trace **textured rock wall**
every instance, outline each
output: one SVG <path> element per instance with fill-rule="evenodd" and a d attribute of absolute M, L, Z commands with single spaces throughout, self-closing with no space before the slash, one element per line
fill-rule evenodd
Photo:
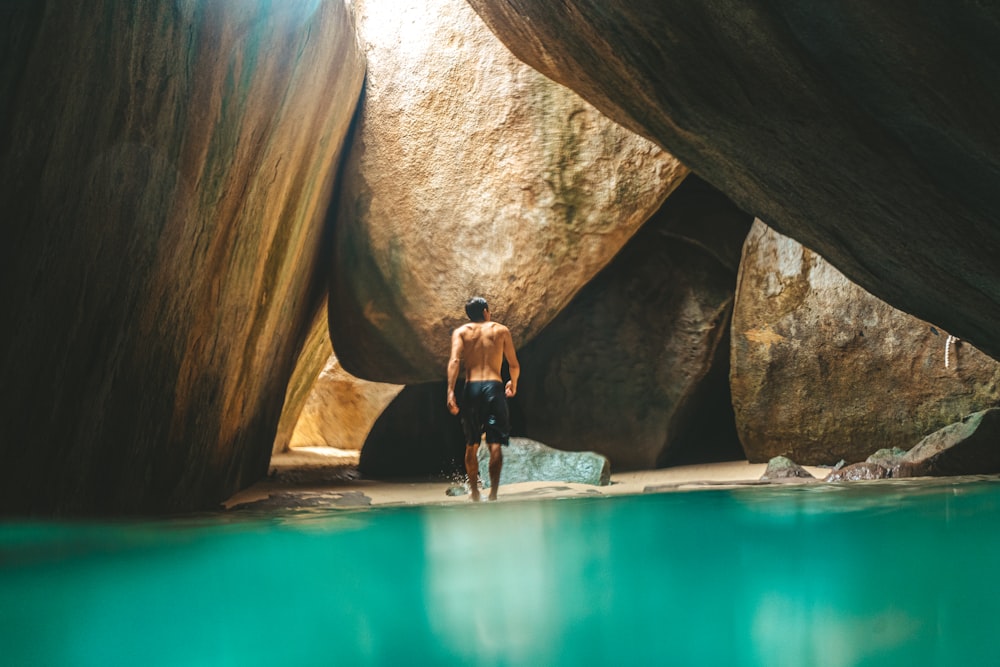
<path fill-rule="evenodd" d="M 137 3 L 115 0 L 32 2 L 3 2 L 0 35 L 4 56 L 0 69 L 0 201 L 5 239 L 0 246 L 0 308 L 9 324 L 0 331 L 0 427 L 4 464 L 16 472 L 0 489 L 1 511 L 47 513 L 148 512 L 209 507 L 266 472 L 287 379 L 325 288 L 319 250 L 338 157 L 363 80 L 364 64 L 346 8 L 337 0 Z"/>
<path fill-rule="evenodd" d="M 728 387 L 728 333 L 741 246 L 753 219 L 701 179 L 690 175 L 608 266 L 597 275 L 520 355 L 522 370 L 518 398 L 523 410 L 526 435 L 560 449 L 597 452 L 609 458 L 615 470 L 652 468 L 680 460 L 700 461 L 742 458 L 733 420 Z"/>
<path fill-rule="evenodd" d="M 947 332 L 892 307 L 855 285 L 819 256 L 757 221 L 745 244 L 733 321 L 731 386 L 740 437 L 750 462 L 764 462 L 779 454 L 805 465 L 831 465 L 842 459 L 854 464 L 881 448 L 911 448 L 926 435 L 973 412 L 1000 404 L 1000 364 L 963 341 L 952 345 L 946 354 Z"/>
<path fill-rule="evenodd" d="M 512 434 L 528 436 L 562 450 L 598 452 L 610 460 L 614 470 L 651 468 L 672 463 L 742 458 L 731 407 L 728 380 L 730 316 L 741 249 L 752 219 L 701 179 L 689 175 L 616 256 L 535 339 L 518 351 L 522 369 L 517 396 L 509 400 Z M 378 419 L 362 449 L 361 468 L 366 474 L 393 476 L 461 470 L 464 445 L 459 421 L 445 410 L 445 382 L 407 386 Z"/>
<path fill-rule="evenodd" d="M 360 127 L 347 163 L 337 222 L 330 301 L 330 329 L 335 351 L 347 372 L 365 379 L 404 384 L 444 379 L 451 329 L 465 320 L 463 305 L 472 294 L 485 296 L 519 342 L 532 338 L 621 247 L 687 172 L 673 157 L 612 122 L 573 93 L 514 59 L 463 0 L 360 0 L 353 4 L 369 67 Z"/>
<path fill-rule="evenodd" d="M 1000 188 L 1000 138 L 995 120 L 1000 111 L 1000 5 L 932 0 L 915 7 L 909 3 L 805 3 L 783 0 L 692 2 L 685 0 L 567 0 L 559 3 L 528 0 L 468 0 L 502 40 L 523 60 L 573 89 L 618 122 L 658 142 L 747 211 L 818 252 L 852 280 L 898 308 L 945 327 L 1000 359 Z"/>

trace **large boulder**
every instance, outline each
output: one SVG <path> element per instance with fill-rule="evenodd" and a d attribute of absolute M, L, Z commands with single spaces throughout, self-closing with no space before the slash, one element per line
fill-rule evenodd
<path fill-rule="evenodd" d="M 353 5 L 368 64 L 365 98 L 345 170 L 336 224 L 329 315 L 333 346 L 344 368 L 358 378 L 400 384 L 413 384 L 444 379 L 451 329 L 464 321 L 463 305 L 472 294 L 487 297 L 495 316 L 510 327 L 517 342 L 534 337 L 591 277 L 605 265 L 688 172 L 654 144 L 615 124 L 572 92 L 515 59 L 463 0 L 357 0 Z"/>
<path fill-rule="evenodd" d="M 658 142 L 747 211 L 821 254 L 853 281 L 902 310 L 939 325 L 1000 359 L 1000 198 L 1000 138 L 995 121 L 1000 112 L 1000 4 L 932 0 L 920 4 L 918 11 L 909 3 L 806 3 L 775 0 L 695 2 L 684 0 L 468 0 L 500 38 L 524 61 L 574 90 L 618 122 Z"/>
<path fill-rule="evenodd" d="M 740 438 L 750 462 L 763 462 L 781 454 L 807 465 L 831 465 L 842 459 L 850 463 L 860 462 L 878 448 L 909 448 L 924 436 L 975 411 L 1000 403 L 1000 364 L 965 342 L 949 340 L 948 333 L 892 307 L 854 284 L 821 257 L 757 221 L 746 241 L 733 319 L 731 389 Z"/>
<path fill-rule="evenodd" d="M 589 283 L 535 340 L 525 346 L 520 356 L 522 371 L 518 395 L 524 414 L 526 434 L 559 449 L 597 452 L 609 458 L 615 469 L 646 469 L 673 463 L 743 458 L 734 426 L 728 383 L 728 333 L 741 246 L 753 219 L 699 178 L 690 175 L 608 266 Z"/>
<path fill-rule="evenodd" d="M 153 512 L 209 508 L 265 474 L 290 372 L 325 290 L 322 239 L 339 155 L 363 82 L 364 64 L 344 2 L 133 2 L 129 0 L 96 0 L 84 3 L 11 0 L 0 8 L 0 101 L 0 198 L 4 235 L 0 248 L 0 309 L 7 323 L 0 332 L 2 460 L 11 473 L 0 487 L 0 512 L 43 514 Z"/>

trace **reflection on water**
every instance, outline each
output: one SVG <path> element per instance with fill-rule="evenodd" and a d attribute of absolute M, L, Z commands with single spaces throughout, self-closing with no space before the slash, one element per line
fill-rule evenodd
<path fill-rule="evenodd" d="M 541 654 L 548 644 L 537 639 L 551 635 L 550 621 L 558 617 L 558 607 L 562 604 L 560 591 L 551 587 L 559 581 L 547 577 L 546 565 L 552 558 L 546 539 L 546 516 L 541 503 L 519 503 L 473 511 L 439 512 L 427 514 L 424 521 L 424 535 L 427 560 L 426 582 L 428 610 L 434 632 L 463 662 L 479 659 L 491 664 L 507 658 L 521 664 L 529 664 L 533 659 L 547 662 Z"/>
<path fill-rule="evenodd" d="M 868 661 L 878 665 L 879 657 L 897 651 L 908 643 L 917 640 L 920 632 L 933 632 L 933 628 L 923 628 L 920 621 L 905 610 L 888 608 L 875 613 L 863 614 L 850 613 L 831 604 L 825 605 L 804 600 L 800 596 L 792 597 L 764 593 L 754 613 L 752 623 L 752 640 L 758 663 L 777 667 L 807 665 L 825 665 L 839 667 L 861 664 Z"/>
<path fill-rule="evenodd" d="M 289 513 L 134 524 L 0 524 L 0 640 L 5 664 L 231 664 L 235 665 L 400 664 L 570 665 L 589 664 L 773 665 L 1000 664 L 994 626 L 1000 615 L 1000 591 L 993 572 L 1000 555 L 1000 485 L 993 477 L 972 480 L 759 487 L 646 495 L 346 511 L 311 509 Z"/>

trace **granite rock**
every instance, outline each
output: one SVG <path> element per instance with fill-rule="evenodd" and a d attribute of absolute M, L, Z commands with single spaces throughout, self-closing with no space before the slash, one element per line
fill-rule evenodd
<path fill-rule="evenodd" d="M 96 0 L 84 3 L 11 0 L 0 9 L 0 101 L 0 193 L 4 238 L 0 246 L 0 308 L 8 325 L 0 331 L 2 458 L 16 472 L 0 487 L 0 513 L 101 514 L 170 512 L 209 508 L 266 474 L 283 398 L 293 366 L 325 292 L 323 240 L 337 165 L 364 78 L 364 58 L 357 46 L 352 18 L 341 0 L 320 3 L 263 1 L 137 3 L 124 0 Z"/>
<path fill-rule="evenodd" d="M 781 456 L 777 456 L 768 461 L 767 467 L 760 479 L 766 481 L 797 478 L 812 479 L 815 477 L 802 467 L 787 457 Z"/>
<path fill-rule="evenodd" d="M 741 246 L 752 220 L 716 190 L 695 176 L 689 176 L 624 248 L 520 354 L 522 373 L 517 397 L 524 414 L 526 435 L 562 450 L 593 451 L 609 457 L 616 470 L 645 469 L 677 463 L 736 459 L 744 457 L 735 430 L 728 383 L 728 339 L 731 310 Z"/>
<path fill-rule="evenodd" d="M 906 455 L 907 451 L 898 447 L 880 449 L 875 452 L 864 461 L 867 463 L 876 463 L 891 471 L 895 470 L 898 467 L 900 460 Z"/>
<path fill-rule="evenodd" d="M 893 476 L 891 470 L 878 463 L 872 462 L 861 462 L 848 465 L 840 469 L 832 471 L 823 480 L 827 482 L 860 481 L 883 479 Z"/>
<path fill-rule="evenodd" d="M 414 384 L 444 379 L 451 330 L 466 320 L 462 307 L 471 295 L 485 296 L 496 318 L 508 325 L 519 345 L 533 338 L 569 301 L 575 293 L 610 260 L 688 172 L 675 158 L 604 116 L 572 92 L 515 59 L 463 0 L 358 0 L 353 3 L 368 67 L 365 97 L 345 170 L 335 232 L 329 318 L 333 346 L 344 369 L 359 378 L 397 384 Z"/>
<path fill-rule="evenodd" d="M 1000 403 L 1000 364 L 964 341 L 949 340 L 948 332 L 896 309 L 857 286 L 818 255 L 757 221 L 745 243 L 733 319 L 731 387 L 737 427 L 749 461 L 759 463 L 781 454 L 807 465 L 830 465 L 841 459 L 854 463 L 864 460 L 878 445 L 908 449 L 926 435 L 968 414 Z"/>
<path fill-rule="evenodd" d="M 944 328 L 996 358 L 1000 358 L 1000 188 L 1000 140 L 995 121 L 1000 113 L 1000 9 L 996 4 L 929 0 L 916 9 L 907 3 L 694 2 L 651 0 L 468 0 L 489 26 L 519 58 L 572 89 L 621 124 L 659 143 L 748 212 L 819 253 L 853 281 L 898 308 Z"/>
<path fill-rule="evenodd" d="M 554 449 L 531 439 L 514 437 L 510 439 L 509 445 L 503 448 L 503 466 L 501 470 L 500 481 L 501 486 L 523 482 L 544 481 L 556 481 L 595 485 L 606 485 L 610 483 L 611 465 L 607 458 L 594 452 L 570 452 Z M 486 489 L 490 487 L 489 466 L 489 448 L 484 445 L 478 448 L 479 475 L 481 486 Z"/>

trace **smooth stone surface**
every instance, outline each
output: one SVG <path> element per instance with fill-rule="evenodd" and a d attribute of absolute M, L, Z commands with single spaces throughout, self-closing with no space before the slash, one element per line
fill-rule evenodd
<path fill-rule="evenodd" d="M 595 451 L 608 457 L 616 470 L 652 468 L 676 463 L 739 459 L 743 457 L 735 429 L 728 385 L 728 334 L 741 246 L 753 219 L 696 176 L 689 176 L 607 267 L 576 295 L 564 311 L 520 353 L 522 371 L 517 398 L 524 413 L 526 435 L 562 450 Z"/>
<path fill-rule="evenodd" d="M 0 514 L 109 514 L 169 512 L 211 508 L 265 474 L 291 370 L 326 288 L 322 239 L 339 155 L 363 81 L 365 64 L 356 44 L 352 20 L 341 1 L 136 2 L 104 0 L 83 3 L 17 1 L 3 2 L 0 38 L 5 57 L 0 62 L 0 197 L 5 241 L 0 245 L 0 310 L 8 324 L 0 332 L 2 460 L 15 472 L 0 487 Z"/>
<path fill-rule="evenodd" d="M 658 142 L 747 211 L 821 254 L 853 281 L 898 308 L 944 328 L 1000 359 L 1000 187 L 1000 139 L 995 120 L 1000 114 L 1000 5 L 936 0 L 921 3 L 918 10 L 908 3 L 820 4 L 776 0 L 699 2 L 652 0 L 468 0 L 496 34 L 524 61 L 574 90 L 616 121 Z"/>
<path fill-rule="evenodd" d="M 686 174 L 688 169 L 652 143 L 617 125 L 576 95 L 518 61 L 489 30 L 463 0 L 359 0 L 353 3 L 368 67 L 365 97 L 345 172 L 332 252 L 334 271 L 330 295 L 330 330 L 334 348 L 345 370 L 360 378 L 397 384 L 413 384 L 444 379 L 452 329 L 467 320 L 462 309 L 470 295 L 485 296 L 496 318 L 509 326 L 518 345 L 531 340 L 616 253 Z"/>
<path fill-rule="evenodd" d="M 924 436 L 968 414 L 1000 403 L 1000 364 L 964 341 L 948 343 L 948 333 L 894 308 L 854 284 L 821 257 L 757 221 L 745 244 L 733 319 L 731 389 L 739 435 L 750 462 L 762 462 L 781 454 L 805 465 L 831 465 L 842 459 L 851 464 L 863 461 L 878 447 L 909 449 Z"/>
<path fill-rule="evenodd" d="M 356 378 L 343 369 L 335 355 L 331 355 L 313 385 L 296 425 L 289 444 L 290 448 L 325 446 L 345 450 L 361 450 L 372 427 L 384 410 L 401 391 L 404 386 L 370 382 Z"/>
<path fill-rule="evenodd" d="M 500 486 L 531 481 L 557 481 L 601 486 L 610 483 L 611 465 L 607 458 L 594 452 L 570 452 L 554 449 L 531 439 L 512 437 L 508 446 L 503 448 L 503 464 L 500 477 Z M 478 449 L 480 487 L 490 488 L 489 465 L 489 447 L 481 445 Z"/>

